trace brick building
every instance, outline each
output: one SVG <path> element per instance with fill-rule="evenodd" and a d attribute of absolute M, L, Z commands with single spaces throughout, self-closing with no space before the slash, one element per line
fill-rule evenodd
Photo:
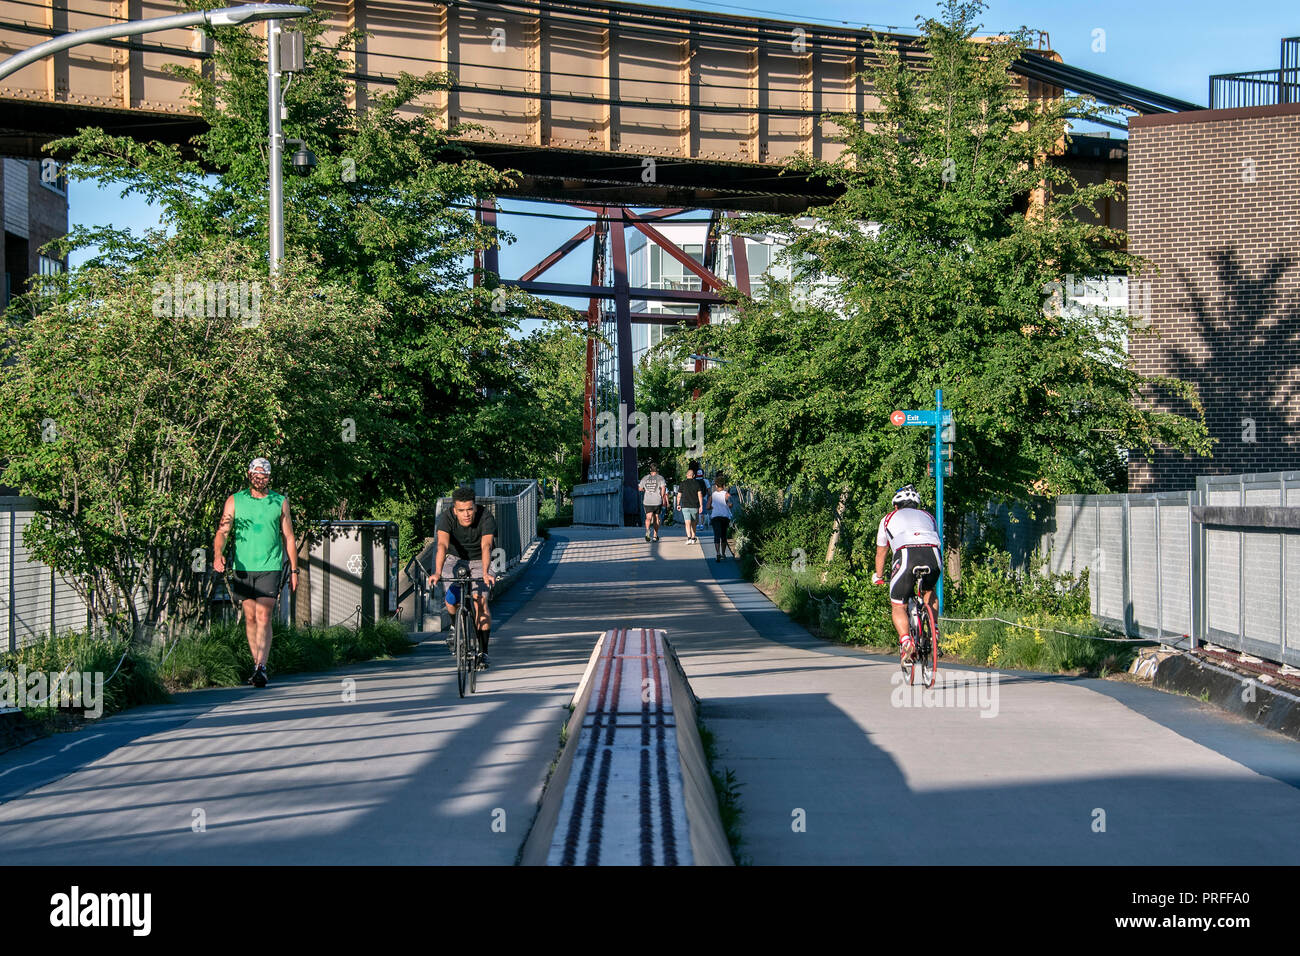
<path fill-rule="evenodd" d="M 1196 475 L 1258 473 L 1300 468 L 1300 103 L 1134 117 L 1129 120 L 1128 209 L 1129 249 L 1157 266 L 1160 274 L 1148 273 L 1149 317 L 1157 337 L 1139 336 L 1128 344 L 1137 369 L 1145 375 L 1168 374 L 1196 384 L 1211 434 L 1217 441 L 1210 459 L 1158 451 L 1152 460 L 1131 452 L 1128 475 L 1130 492 L 1193 489 Z"/>
<path fill-rule="evenodd" d="M 57 174 L 57 167 L 50 166 L 49 174 L 43 176 L 42 161 L 5 158 L 0 163 L 0 194 L 3 198 L 4 236 L 4 285 L 0 292 L 0 306 L 7 306 L 10 296 L 23 292 L 30 277 L 42 272 L 61 271 L 65 264 L 41 254 L 40 249 L 46 243 L 67 233 L 68 225 L 68 209 L 65 180 Z"/>

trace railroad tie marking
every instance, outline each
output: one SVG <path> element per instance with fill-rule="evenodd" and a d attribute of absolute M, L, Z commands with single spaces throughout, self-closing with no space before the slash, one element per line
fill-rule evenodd
<path fill-rule="evenodd" d="M 648 628 L 607 630 L 593 675 L 593 684 L 580 735 L 576 735 L 575 772 L 569 775 L 548 860 L 551 865 L 676 865 L 692 863 L 688 840 L 680 843 L 687 832 L 675 722 L 665 653 L 664 632 Z"/>

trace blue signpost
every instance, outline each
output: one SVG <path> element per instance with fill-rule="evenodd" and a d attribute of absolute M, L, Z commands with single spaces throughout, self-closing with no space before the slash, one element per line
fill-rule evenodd
<path fill-rule="evenodd" d="M 932 410 L 896 410 L 891 415 L 891 422 L 898 427 L 917 426 L 934 427 L 933 445 L 931 451 L 930 473 L 934 475 L 936 482 L 935 516 L 940 540 L 943 541 L 943 477 L 952 475 L 953 463 L 953 446 L 955 439 L 955 426 L 952 412 L 943 408 L 941 388 L 935 390 L 936 407 Z M 941 576 L 936 588 L 940 616 L 944 612 L 943 581 Z"/>

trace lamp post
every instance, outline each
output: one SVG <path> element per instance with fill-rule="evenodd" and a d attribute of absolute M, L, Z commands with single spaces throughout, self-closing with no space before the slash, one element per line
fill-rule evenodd
<path fill-rule="evenodd" d="M 283 180 L 282 157 L 283 148 L 279 45 L 280 21 L 277 17 L 267 21 L 269 156 L 269 272 L 274 278 L 284 254 L 283 213 Z"/>
<path fill-rule="evenodd" d="M 237 6 L 112 24 L 71 33 L 49 40 L 0 62 L 0 80 L 22 68 L 53 53 L 76 46 L 120 37 L 140 35 L 164 30 L 200 26 L 228 26 L 262 20 L 268 21 L 268 67 L 270 171 L 269 254 L 270 270 L 274 275 L 283 256 L 283 186 L 281 162 L 283 143 L 281 132 L 279 38 L 280 20 L 297 18 L 312 13 L 309 7 L 293 4 L 254 3 Z"/>

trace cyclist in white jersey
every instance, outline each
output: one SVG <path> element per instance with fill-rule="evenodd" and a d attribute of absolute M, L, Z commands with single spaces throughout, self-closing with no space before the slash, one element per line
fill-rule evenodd
<path fill-rule="evenodd" d="M 892 501 L 895 508 L 880 521 L 877 538 L 876 567 L 872 578 L 873 584 L 884 585 L 883 573 L 887 549 L 892 550 L 894 557 L 889 585 L 892 619 L 899 637 L 904 662 L 910 662 L 914 659 L 915 649 L 909 634 L 906 606 L 907 599 L 914 591 L 917 580 L 921 582 L 922 600 L 938 615 L 934 589 L 942 572 L 941 544 L 934 516 L 921 508 L 921 499 L 914 486 L 910 484 L 898 490 Z"/>

